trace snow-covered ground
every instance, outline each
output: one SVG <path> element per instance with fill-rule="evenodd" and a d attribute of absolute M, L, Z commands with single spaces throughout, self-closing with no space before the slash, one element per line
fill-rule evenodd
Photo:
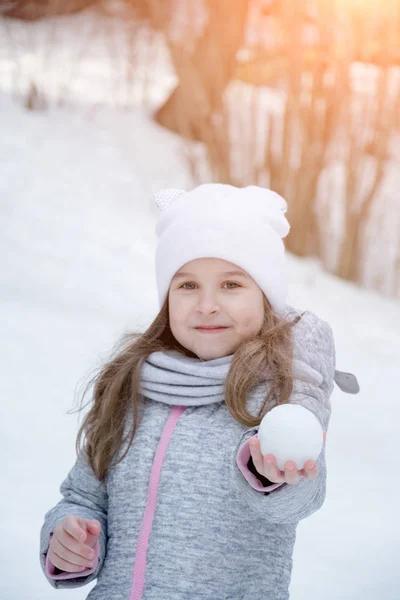
<path fill-rule="evenodd" d="M 58 110 L 31 114 L 2 99 L 2 132 L 0 150 L 1 172 L 1 311 L 3 350 L 1 386 L 2 409 L 1 438 L 3 469 L 1 502 L 3 553 L 0 565 L 0 596 L 8 600 L 43 600 L 57 596 L 41 574 L 38 559 L 38 536 L 44 513 L 59 499 L 58 487 L 74 461 L 74 440 L 78 424 L 78 416 L 65 413 L 76 405 L 74 397 L 85 376 L 105 357 L 124 330 L 147 327 L 157 311 L 154 265 L 156 211 L 150 194 L 160 186 L 189 186 L 177 139 L 155 126 L 143 110 L 126 114 L 103 109 L 91 119 Z M 364 291 L 320 271 L 317 264 L 290 258 L 291 304 L 313 310 L 332 324 L 336 338 L 338 368 L 356 373 L 362 389 L 358 396 L 345 395 L 336 388 L 332 398 L 333 410 L 327 445 L 328 493 L 323 509 L 299 525 L 291 590 L 293 600 L 362 598 L 366 600 L 398 600 L 400 594 L 396 565 L 400 549 L 400 530 L 397 517 L 398 495 L 398 427 L 400 412 L 397 400 L 400 347 L 400 304 Z M 68 598 L 85 598 L 89 589 L 68 591 Z"/>
<path fill-rule="evenodd" d="M 4 461 L 0 500 L 1 528 L 0 597 L 9 600 L 45 600 L 58 597 L 84 599 L 92 586 L 61 593 L 51 588 L 41 572 L 38 556 L 39 533 L 45 512 L 60 499 L 58 488 L 74 461 L 78 416 L 65 413 L 77 406 L 75 400 L 89 373 L 106 357 L 125 330 L 146 329 L 158 310 L 154 271 L 156 208 L 152 205 L 151 192 L 163 186 L 191 187 L 179 139 L 156 126 L 144 109 L 119 112 L 111 107 L 79 112 L 53 107 L 47 112 L 26 112 L 4 92 L 0 97 L 0 254 L 2 258 L 0 285 L 2 347 L 0 451 Z M 356 373 L 362 390 L 358 396 L 346 395 L 336 388 L 332 397 L 332 416 L 327 441 L 328 482 L 327 499 L 320 511 L 299 524 L 291 586 L 291 600 L 399 600 L 398 559 L 400 552 L 400 528 L 397 512 L 399 492 L 399 425 L 400 303 L 355 287 L 321 271 L 315 261 L 303 261 L 290 257 L 290 304 L 313 310 L 330 323 L 335 333 L 338 369 Z"/>

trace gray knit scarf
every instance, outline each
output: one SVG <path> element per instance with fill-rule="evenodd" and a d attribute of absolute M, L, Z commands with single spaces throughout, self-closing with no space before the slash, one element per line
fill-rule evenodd
<path fill-rule="evenodd" d="M 196 406 L 210 404 L 224 401 L 224 383 L 234 354 L 219 358 L 205 361 L 198 358 L 186 357 L 175 351 L 157 351 L 149 355 L 142 368 L 141 375 L 141 392 L 145 397 L 168 404 L 183 406 Z"/>

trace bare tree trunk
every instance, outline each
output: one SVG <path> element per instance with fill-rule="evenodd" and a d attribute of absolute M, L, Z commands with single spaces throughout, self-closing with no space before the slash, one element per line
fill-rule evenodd
<path fill-rule="evenodd" d="M 80 12 L 86 9 L 90 6 L 98 3 L 98 0 L 64 0 L 61 2 L 57 0 L 32 0 L 28 1 L 22 0 L 0 0 L 0 14 L 5 17 L 15 18 L 27 21 L 33 21 L 59 15 L 67 15 Z"/>
<path fill-rule="evenodd" d="M 361 245 L 363 232 L 365 227 L 369 220 L 373 202 L 384 177 L 384 163 L 377 159 L 379 162 L 373 184 L 368 194 L 364 200 L 360 211 L 348 216 L 345 233 L 340 249 L 339 258 L 336 274 L 342 278 L 351 281 L 360 282 L 359 274 L 362 264 L 362 250 Z"/>
<path fill-rule="evenodd" d="M 351 146 L 348 167 L 348 175 L 346 195 L 346 222 L 345 231 L 340 249 L 336 274 L 344 279 L 359 282 L 362 263 L 362 250 L 361 245 L 365 228 L 369 221 L 373 203 L 377 196 L 385 175 L 385 171 L 391 127 L 390 116 L 385 109 L 385 102 L 388 91 L 388 68 L 381 68 L 375 109 L 373 116 L 373 133 L 372 146 L 375 151 L 376 166 L 373 181 L 363 199 L 360 210 L 354 211 L 353 204 L 360 177 L 359 173 L 361 164 L 365 159 L 365 142 L 361 150 L 359 140 L 360 132 L 350 132 L 350 142 Z"/>
<path fill-rule="evenodd" d="M 191 139 L 203 140 L 204 120 L 209 123 L 213 113 L 221 106 L 224 92 L 234 72 L 237 53 L 243 42 L 249 0 L 238 0 L 234 3 L 230 0 L 207 0 L 209 16 L 209 21 L 190 58 L 190 66 L 193 71 L 190 75 L 186 72 L 184 77 L 179 77 L 182 64 L 178 64 L 174 56 L 185 53 L 185 48 L 178 49 L 175 45 L 175 53 L 172 53 L 172 59 L 180 81 L 167 100 L 155 114 L 155 119 L 158 123 L 171 130 L 182 134 L 180 115 L 184 107 L 185 119 L 185 135 Z M 196 81 L 196 88 L 200 84 L 204 91 L 205 98 L 203 114 L 199 115 L 197 102 L 189 102 L 192 87 L 185 89 L 193 77 Z"/>

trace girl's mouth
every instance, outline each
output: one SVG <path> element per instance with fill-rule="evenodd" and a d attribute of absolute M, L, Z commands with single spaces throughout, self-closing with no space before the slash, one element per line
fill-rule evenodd
<path fill-rule="evenodd" d="M 216 333 L 221 332 L 229 328 L 227 327 L 218 327 L 216 328 L 196 328 L 197 331 L 204 333 Z"/>

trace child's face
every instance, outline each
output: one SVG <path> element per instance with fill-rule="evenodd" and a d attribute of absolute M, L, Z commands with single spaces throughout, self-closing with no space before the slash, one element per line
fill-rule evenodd
<path fill-rule="evenodd" d="M 209 360 L 233 354 L 241 342 L 257 335 L 262 327 L 264 315 L 263 293 L 251 276 L 235 264 L 218 258 L 200 258 L 188 262 L 179 269 L 172 280 L 169 291 L 169 315 L 171 331 L 178 342 L 204 360 Z M 195 329 L 202 325 L 217 325 L 226 326 L 226 329 L 209 333 Z M 243 275 L 226 275 L 225 272 L 234 271 L 241 271 Z M 178 277 L 183 272 L 191 275 Z"/>

